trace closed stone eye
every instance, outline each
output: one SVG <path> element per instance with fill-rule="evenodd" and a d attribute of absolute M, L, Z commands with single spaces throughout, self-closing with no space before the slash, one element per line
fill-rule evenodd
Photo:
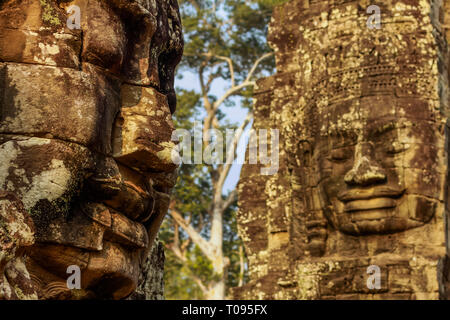
<path fill-rule="evenodd" d="M 350 158 L 350 154 L 349 150 L 343 149 L 334 149 L 336 150 L 332 150 L 330 156 L 330 160 L 333 161 L 337 162 L 346 160 Z"/>
<path fill-rule="evenodd" d="M 409 147 L 409 145 L 396 141 L 395 141 L 386 146 L 386 152 L 388 155 L 392 155 L 400 153 L 408 149 Z"/>

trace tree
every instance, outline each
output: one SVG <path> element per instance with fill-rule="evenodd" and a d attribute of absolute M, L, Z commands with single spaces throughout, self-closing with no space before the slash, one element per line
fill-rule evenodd
<path fill-rule="evenodd" d="M 250 1 L 228 0 L 181 0 L 180 7 L 184 27 L 185 43 L 185 51 L 178 73 L 191 72 L 198 78 L 199 90 L 178 90 L 178 109 L 174 119 L 178 128 L 192 129 L 192 120 L 195 115 L 203 118 L 203 150 L 211 147 L 215 137 L 211 136 L 210 129 L 215 129 L 225 134 L 226 129 L 238 129 L 229 141 L 229 147 L 223 151 L 225 163 L 211 164 L 183 164 L 180 169 L 179 178 L 169 210 L 170 217 L 165 223 L 161 233 L 161 238 L 169 249 L 168 260 L 172 261 L 167 273 L 173 282 L 168 286 L 170 294 L 183 298 L 225 299 L 228 286 L 242 284 L 244 280 L 244 251 L 236 232 L 235 219 L 237 192 L 233 190 L 225 194 L 224 183 L 230 172 L 232 160 L 236 157 L 236 149 L 243 131 L 252 122 L 251 97 L 256 78 L 273 70 L 274 66 L 273 55 L 266 43 L 267 28 L 273 6 L 284 1 L 280 0 L 254 0 Z M 233 105 L 237 102 L 249 112 L 240 124 L 229 124 L 224 107 Z M 218 97 L 215 93 L 219 90 L 214 86 L 225 81 L 229 84 Z M 190 290 L 178 290 L 177 284 L 181 284 Z"/>

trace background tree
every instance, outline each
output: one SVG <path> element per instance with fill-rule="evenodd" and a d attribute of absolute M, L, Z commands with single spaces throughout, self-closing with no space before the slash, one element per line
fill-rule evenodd
<path fill-rule="evenodd" d="M 236 149 L 243 130 L 252 122 L 251 97 L 256 78 L 273 71 L 274 66 L 273 55 L 266 43 L 267 28 L 273 6 L 286 1 L 280 0 L 180 0 L 180 7 L 184 27 L 185 47 L 184 56 L 178 71 L 179 78 L 187 71 L 197 76 L 199 86 L 197 90 L 178 89 L 178 104 L 175 120 L 177 128 L 193 129 L 192 119 L 199 117 L 203 119 L 202 127 L 203 135 L 203 150 L 209 146 L 214 138 L 210 136 L 209 129 L 216 129 L 223 133 L 228 129 L 239 129 L 229 142 L 231 147 L 224 151 L 225 164 L 183 164 L 180 169 L 178 181 L 169 210 L 170 216 L 164 223 L 160 236 L 168 248 L 166 268 L 166 298 L 185 299 L 225 299 L 228 287 L 244 284 L 245 261 L 242 244 L 237 234 L 235 217 L 237 194 L 236 189 L 226 193 L 223 186 L 230 172 L 232 160 L 236 157 Z M 237 104 L 249 111 L 240 124 L 229 123 L 225 108 Z M 229 84 L 223 88 L 224 81 Z"/>

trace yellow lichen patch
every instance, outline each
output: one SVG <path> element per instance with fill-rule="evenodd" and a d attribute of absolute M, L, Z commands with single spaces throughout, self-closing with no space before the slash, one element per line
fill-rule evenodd
<path fill-rule="evenodd" d="M 40 3 L 43 10 L 42 13 L 42 20 L 51 24 L 52 25 L 61 25 L 61 21 L 60 21 L 58 16 L 51 4 L 50 4 L 49 0 L 40 0 Z"/>
<path fill-rule="evenodd" d="M 166 163 L 173 163 L 172 159 L 173 155 L 173 150 L 174 150 L 176 145 L 172 142 L 163 142 L 159 144 L 163 149 L 157 153 L 157 157 L 161 160 Z"/>

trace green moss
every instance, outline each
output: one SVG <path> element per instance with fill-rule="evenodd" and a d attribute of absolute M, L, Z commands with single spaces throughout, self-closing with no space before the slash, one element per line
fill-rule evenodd
<path fill-rule="evenodd" d="M 43 8 L 42 16 L 42 20 L 51 24 L 52 25 L 61 25 L 61 21 L 60 21 L 58 16 L 54 9 L 49 2 L 49 0 L 40 0 L 41 7 Z"/>
<path fill-rule="evenodd" d="M 18 286 L 14 286 L 14 289 L 17 296 L 19 300 L 27 300 L 27 297 L 26 296 Z"/>

